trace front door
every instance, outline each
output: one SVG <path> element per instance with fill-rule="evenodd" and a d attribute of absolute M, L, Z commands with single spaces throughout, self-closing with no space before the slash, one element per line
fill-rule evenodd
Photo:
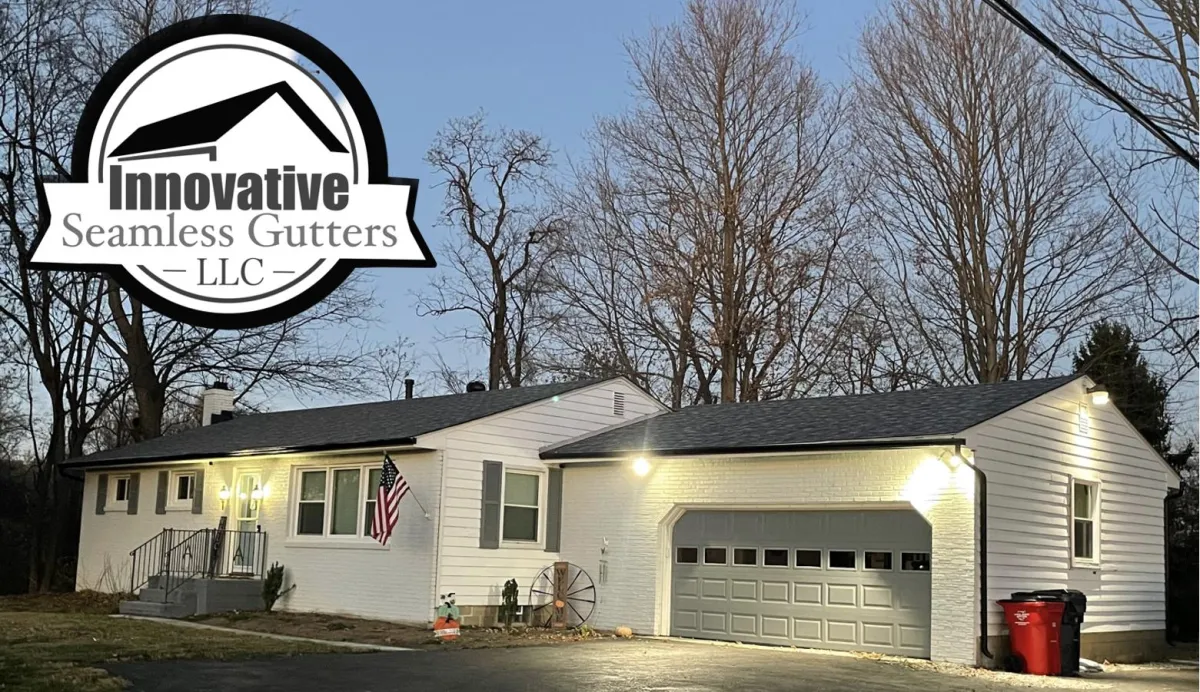
<path fill-rule="evenodd" d="M 262 499 L 261 478 L 259 472 L 240 472 L 236 480 L 231 522 L 233 531 L 228 538 L 232 554 L 231 574 L 255 574 L 258 565 L 261 537 L 258 533 L 258 525 L 259 511 Z"/>

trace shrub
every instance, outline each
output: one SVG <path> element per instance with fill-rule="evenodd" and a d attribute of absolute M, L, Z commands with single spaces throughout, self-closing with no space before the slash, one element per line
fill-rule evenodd
<path fill-rule="evenodd" d="M 515 579 L 510 579 L 505 583 L 502 593 L 502 600 L 499 611 L 499 619 L 506 628 L 510 628 L 514 619 L 515 619 L 518 607 L 518 586 Z"/>
<path fill-rule="evenodd" d="M 289 592 L 295 588 L 295 583 L 283 589 L 284 571 L 284 566 L 276 561 L 268 570 L 264 580 L 262 593 L 265 611 L 271 612 L 276 602 Z"/>

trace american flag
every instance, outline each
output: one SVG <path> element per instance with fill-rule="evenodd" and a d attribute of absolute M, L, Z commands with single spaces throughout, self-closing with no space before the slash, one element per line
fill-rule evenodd
<path fill-rule="evenodd" d="M 383 545 L 386 545 L 398 520 L 399 514 L 399 503 L 409 489 L 408 484 L 400 474 L 389 454 L 385 454 L 376 501 L 371 531 L 372 537 Z"/>

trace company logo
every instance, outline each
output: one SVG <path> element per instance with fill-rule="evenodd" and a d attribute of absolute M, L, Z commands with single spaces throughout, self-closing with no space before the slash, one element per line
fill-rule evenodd
<path fill-rule="evenodd" d="M 125 54 L 102 79 L 86 107 L 75 137 L 70 181 L 42 181 L 43 229 L 32 258 L 34 268 L 108 272 L 133 296 L 172 318 L 208 327 L 250 327 L 281 320 L 307 309 L 336 289 L 357 266 L 436 266 L 412 218 L 417 180 L 388 177 L 386 148 L 380 121 L 364 89 L 343 62 L 314 38 L 282 23 L 248 16 L 221 15 L 182 22 L 155 34 Z"/>
<path fill-rule="evenodd" d="M 1023 610 L 1019 610 L 1014 613 L 1015 618 L 1019 621 L 1019 624 L 1023 624 L 1028 619 L 1029 615 L 1028 611 Z"/>

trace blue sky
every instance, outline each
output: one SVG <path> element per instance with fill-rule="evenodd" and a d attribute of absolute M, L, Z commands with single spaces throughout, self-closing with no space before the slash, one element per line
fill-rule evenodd
<path fill-rule="evenodd" d="M 373 99 L 387 135 L 390 173 L 422 180 L 415 219 L 436 254 L 447 230 L 435 226 L 442 193 L 423 157 L 437 130 L 451 118 L 485 110 L 492 124 L 535 131 L 548 139 L 561 161 L 584 152 L 584 136 L 597 116 L 621 112 L 631 101 L 623 39 L 645 35 L 652 25 L 671 22 L 681 14 L 683 4 L 674 0 L 609 0 L 602 2 L 533 0 L 420 2 L 377 0 L 295 0 L 278 4 L 291 23 L 326 44 L 350 66 Z M 807 29 L 798 42 L 804 56 L 827 81 L 842 82 L 860 29 L 877 5 L 876 0 L 798 1 Z M 422 353 L 433 353 L 437 321 L 417 316 L 412 293 L 426 285 L 434 270 L 390 270 L 374 270 L 369 276 L 383 305 L 382 322 L 371 337 L 385 342 L 398 333 L 410 337 Z M 458 343 L 439 344 L 450 362 L 457 362 Z"/>

